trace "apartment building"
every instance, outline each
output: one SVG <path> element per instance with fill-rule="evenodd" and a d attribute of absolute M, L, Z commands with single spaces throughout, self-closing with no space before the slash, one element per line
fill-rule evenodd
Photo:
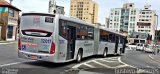
<path fill-rule="evenodd" d="M 109 25 L 108 29 L 109 28 L 118 32 L 128 32 L 126 33 L 130 32 L 129 33 L 134 31 L 136 22 L 137 22 L 136 18 L 138 17 L 137 14 L 138 16 L 138 11 L 139 11 L 136 7 L 135 9 L 135 5 L 132 3 L 127 3 L 123 5 L 123 8 L 115 8 L 111 9 L 109 18 L 110 18 Z"/>
<path fill-rule="evenodd" d="M 92 0 L 70 0 L 70 16 L 75 17 L 88 22 L 93 23 L 97 23 L 98 13 L 98 4 Z"/>
<path fill-rule="evenodd" d="M 150 35 L 152 40 L 154 40 L 155 36 L 155 32 L 157 24 L 156 22 L 157 20 L 156 11 L 155 10 L 151 10 L 150 7 L 152 6 L 148 5 L 145 5 L 143 10 L 142 8 L 139 13 L 138 19 L 135 30 L 136 32 L 145 33 L 146 33 Z"/>
<path fill-rule="evenodd" d="M 114 30 L 118 32 L 124 33 L 129 37 L 133 32 L 146 33 L 147 35 L 149 34 L 151 38 L 151 40 L 154 40 L 155 34 L 156 23 L 156 19 L 157 19 L 155 15 L 156 15 L 156 12 L 155 11 L 150 9 L 150 5 L 146 5 L 145 4 L 144 9 L 139 9 L 135 7 L 134 3 L 125 3 L 122 8 L 114 8 L 110 10 L 110 12 L 109 19 L 110 19 L 108 23 L 109 23 L 108 28 Z"/>

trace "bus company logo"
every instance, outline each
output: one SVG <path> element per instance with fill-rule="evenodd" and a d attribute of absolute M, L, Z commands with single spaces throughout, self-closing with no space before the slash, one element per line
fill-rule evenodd
<path fill-rule="evenodd" d="M 23 41 L 30 42 L 34 42 L 34 39 L 33 38 L 21 37 L 22 42 Z"/>

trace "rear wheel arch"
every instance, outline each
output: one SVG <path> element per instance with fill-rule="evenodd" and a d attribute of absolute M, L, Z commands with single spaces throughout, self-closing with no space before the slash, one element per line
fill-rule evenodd
<path fill-rule="evenodd" d="M 83 48 L 79 48 L 77 54 L 76 58 L 76 62 L 79 63 L 81 60 L 83 56 Z"/>

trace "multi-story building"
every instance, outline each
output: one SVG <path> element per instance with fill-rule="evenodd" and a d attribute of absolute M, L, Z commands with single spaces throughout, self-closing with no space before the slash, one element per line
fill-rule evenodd
<path fill-rule="evenodd" d="M 106 18 L 105 24 L 105 28 L 108 28 L 109 27 L 109 23 L 110 19 L 108 18 Z"/>
<path fill-rule="evenodd" d="M 17 28 L 18 24 L 19 14 L 20 9 L 17 8 L 4 0 L 0 0 L 0 40 L 15 40 L 17 35 Z"/>
<path fill-rule="evenodd" d="M 49 3 L 49 7 L 48 12 L 54 14 L 60 14 L 64 15 L 65 11 L 64 13 L 64 7 L 56 5 L 56 1 L 54 0 L 50 0 Z"/>
<path fill-rule="evenodd" d="M 137 32 L 142 33 L 150 34 L 150 36 L 152 37 L 152 41 L 154 39 L 155 35 L 155 31 L 156 19 L 157 19 L 155 15 L 156 15 L 155 11 L 154 10 L 150 10 L 149 7 L 151 6 L 146 5 L 145 4 L 144 9 L 141 10 L 137 8 L 136 9 L 134 3 L 127 3 L 123 5 L 123 8 L 115 8 L 111 9 L 109 17 L 110 21 L 109 19 L 109 24 L 108 28 L 114 30 L 118 32 L 126 33 L 127 36 L 130 36 L 133 32 Z"/>
<path fill-rule="evenodd" d="M 110 18 L 109 25 L 108 29 L 109 28 L 118 32 L 128 32 L 126 33 L 130 32 L 129 33 L 134 31 L 136 22 L 137 22 L 136 18 L 139 16 L 137 16 L 138 14 L 138 10 L 133 3 L 127 3 L 123 5 L 123 8 L 117 8 L 111 9 L 109 18 Z"/>
<path fill-rule="evenodd" d="M 71 0 L 70 3 L 70 16 L 72 16 L 83 20 L 91 23 L 97 23 L 98 9 L 98 4 L 92 0 Z"/>
<path fill-rule="evenodd" d="M 150 35 L 152 40 L 154 40 L 155 36 L 155 32 L 157 24 L 156 21 L 157 20 L 156 16 L 157 18 L 156 13 L 154 10 L 149 9 L 150 7 L 150 5 L 145 5 L 143 10 L 142 8 L 139 13 L 139 15 L 137 19 L 138 19 L 135 30 L 136 32 L 145 33 L 149 34 Z"/>

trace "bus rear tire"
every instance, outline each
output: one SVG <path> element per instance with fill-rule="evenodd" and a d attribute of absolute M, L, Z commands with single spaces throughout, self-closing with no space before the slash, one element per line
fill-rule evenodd
<path fill-rule="evenodd" d="M 109 49 L 105 48 L 103 54 L 103 58 L 107 57 L 108 50 Z"/>
<path fill-rule="evenodd" d="M 82 52 L 83 51 L 79 50 L 77 55 L 76 60 L 77 63 L 81 62 L 82 58 Z"/>

